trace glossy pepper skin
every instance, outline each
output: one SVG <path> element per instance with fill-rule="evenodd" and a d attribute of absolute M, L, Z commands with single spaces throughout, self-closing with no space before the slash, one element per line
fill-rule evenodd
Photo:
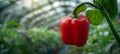
<path fill-rule="evenodd" d="M 80 46 L 84 46 L 87 41 L 89 30 L 90 24 L 87 17 L 83 15 L 82 16 L 81 14 L 79 18 L 74 18 L 74 19 L 70 16 L 65 17 L 61 19 L 60 24 L 60 29 L 63 43 L 64 43 L 68 45 L 73 45 Z"/>

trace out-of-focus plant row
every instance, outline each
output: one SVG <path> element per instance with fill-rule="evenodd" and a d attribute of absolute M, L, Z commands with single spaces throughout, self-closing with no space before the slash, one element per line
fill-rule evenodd
<path fill-rule="evenodd" d="M 55 32 L 54 30 L 49 30 L 42 28 L 35 28 L 27 30 L 18 28 L 11 28 L 5 27 L 1 25 L 0 26 L 0 54 L 50 54 L 59 53 L 60 51 L 63 47 L 64 46 L 61 41 L 59 32 Z"/>

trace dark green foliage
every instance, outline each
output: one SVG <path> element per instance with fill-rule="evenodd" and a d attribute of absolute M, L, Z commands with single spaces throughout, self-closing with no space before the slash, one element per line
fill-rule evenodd
<path fill-rule="evenodd" d="M 94 4 L 98 6 L 98 7 L 102 7 L 105 8 L 112 19 L 116 18 L 116 17 L 118 13 L 118 9 L 117 0 L 94 0 Z"/>

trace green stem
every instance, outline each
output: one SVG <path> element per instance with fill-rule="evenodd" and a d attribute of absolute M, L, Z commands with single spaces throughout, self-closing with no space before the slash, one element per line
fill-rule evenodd
<path fill-rule="evenodd" d="M 105 8 L 102 8 L 100 9 L 103 14 L 105 17 L 111 30 L 114 36 L 119 43 L 120 43 L 120 37 L 116 30 L 115 29 L 112 23 L 111 17 L 109 15 Z"/>
<path fill-rule="evenodd" d="M 87 4 L 92 6 L 98 9 L 101 7 L 97 7 L 97 6 L 93 4 L 88 2 L 83 2 L 85 3 L 80 4 L 74 9 L 72 15 L 73 13 L 73 18 L 77 18 L 77 16 L 76 12 L 80 6 L 81 7 L 82 5 L 86 5 Z"/>

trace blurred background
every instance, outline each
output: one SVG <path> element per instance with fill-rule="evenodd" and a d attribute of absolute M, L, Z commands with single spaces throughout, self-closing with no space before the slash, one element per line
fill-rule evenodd
<path fill-rule="evenodd" d="M 92 2 L 92 0 L 0 0 L 0 54 L 120 54 L 120 46 L 117 42 L 113 36 L 112 32 L 110 30 L 108 25 L 105 20 L 101 24 L 97 26 L 91 25 L 88 41 L 84 47 L 79 47 L 66 45 L 62 42 L 60 34 L 59 22 L 61 18 L 68 15 L 72 13 L 73 10 L 77 4 L 79 4 L 83 2 Z M 120 0 L 118 0 L 118 4 L 119 10 L 118 16 L 116 18 L 113 22 L 114 25 L 118 32 L 120 33 Z"/>

